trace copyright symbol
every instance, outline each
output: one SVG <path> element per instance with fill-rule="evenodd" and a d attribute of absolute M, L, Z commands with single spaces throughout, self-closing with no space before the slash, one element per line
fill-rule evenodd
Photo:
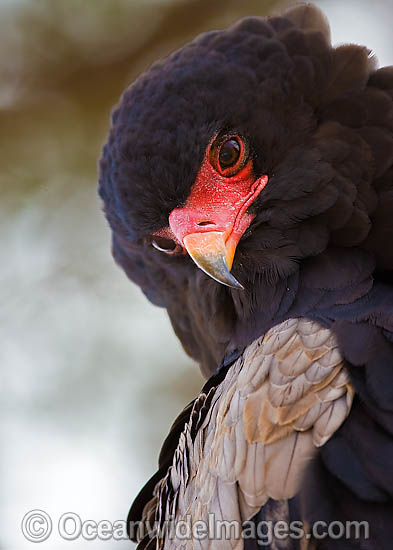
<path fill-rule="evenodd" d="M 52 529 L 52 522 L 50 516 L 45 512 L 41 510 L 31 510 L 25 514 L 22 520 L 21 526 L 22 532 L 26 539 L 32 542 L 42 542 L 48 539 L 51 533 Z"/>

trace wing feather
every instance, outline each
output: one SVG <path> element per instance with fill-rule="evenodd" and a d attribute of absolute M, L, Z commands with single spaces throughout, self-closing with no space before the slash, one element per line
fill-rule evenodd
<path fill-rule="evenodd" d="M 284 500 L 293 497 L 298 490 L 305 469 L 319 447 L 329 439 L 344 421 L 351 407 L 353 391 L 333 333 L 315 321 L 304 319 L 290 319 L 266 332 L 264 336 L 253 342 L 229 369 L 224 380 L 207 395 L 201 394 L 180 438 L 168 475 L 156 486 L 154 503 L 165 501 L 167 506 L 159 506 L 157 516 L 161 523 L 172 514 L 178 520 L 204 521 L 208 525 L 210 516 L 216 520 L 227 519 L 238 521 L 239 525 L 253 516 L 269 499 Z M 214 543 L 210 540 L 188 541 L 187 548 L 210 549 Z M 214 548 L 242 548 L 242 544 L 232 538 L 226 543 L 215 541 Z M 169 549 L 182 547 L 178 540 L 162 537 L 161 546 Z M 145 512 L 151 516 L 153 504 L 149 504 Z M 176 504 L 168 507 L 169 495 Z"/>

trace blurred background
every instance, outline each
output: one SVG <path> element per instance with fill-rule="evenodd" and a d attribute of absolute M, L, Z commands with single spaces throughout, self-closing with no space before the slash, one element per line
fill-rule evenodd
<path fill-rule="evenodd" d="M 60 515 L 71 510 L 86 520 L 124 520 L 131 502 L 141 485 L 154 471 L 159 447 L 174 417 L 199 390 L 203 381 L 196 366 L 187 358 L 174 337 L 165 312 L 152 306 L 114 264 L 110 255 L 110 237 L 96 194 L 96 163 L 107 132 L 110 110 L 125 87 L 153 61 L 205 30 L 223 27 L 244 15 L 264 15 L 290 3 L 259 0 L 0 0 L 0 210 L 0 232 L 1 402 L 0 549 L 21 550 L 34 547 L 21 533 L 21 519 L 29 509 L 44 509 L 56 523 Z M 351 42 L 366 44 L 376 52 L 381 65 L 393 64 L 393 45 L 391 37 L 392 0 L 321 0 L 317 2 L 330 18 L 334 43 Z M 112 549 L 131 548 L 129 541 L 61 540 L 55 526 L 51 537 L 40 545 L 44 548 Z"/>

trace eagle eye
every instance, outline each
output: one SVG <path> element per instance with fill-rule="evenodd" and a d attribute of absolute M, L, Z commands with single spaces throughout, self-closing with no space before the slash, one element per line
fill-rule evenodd
<path fill-rule="evenodd" d="M 172 239 L 156 236 L 155 236 L 151 243 L 154 248 L 159 251 L 168 254 L 173 255 L 171 254 L 176 254 L 182 251 L 182 247 Z"/>
<path fill-rule="evenodd" d="M 224 135 L 216 138 L 213 142 L 210 149 L 210 161 L 214 168 L 222 175 L 228 177 L 234 176 L 236 174 L 243 168 L 247 159 L 246 145 L 240 136 L 236 135 Z"/>
<path fill-rule="evenodd" d="M 222 170 L 233 167 L 239 159 L 241 150 L 239 142 L 236 138 L 231 138 L 231 139 L 223 143 L 219 151 L 219 158 L 218 158 L 220 166 Z"/>

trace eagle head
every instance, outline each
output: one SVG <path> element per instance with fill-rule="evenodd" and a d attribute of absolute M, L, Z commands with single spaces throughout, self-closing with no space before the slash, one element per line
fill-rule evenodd
<path fill-rule="evenodd" d="M 246 18 L 227 29 L 204 33 L 142 74 L 124 93 L 112 116 L 111 130 L 101 158 L 99 190 L 113 235 L 113 257 L 154 303 L 167 308 L 173 324 L 187 351 L 203 363 L 217 366 L 237 328 L 262 309 L 274 317 L 275 304 L 283 299 L 277 288 L 291 290 L 293 301 L 302 269 L 315 267 L 315 277 L 340 278 L 345 263 L 374 265 L 381 270 L 393 268 L 393 253 L 381 245 L 387 230 L 393 236 L 391 216 L 383 210 L 387 200 L 393 203 L 392 190 L 385 182 L 393 160 L 392 103 L 388 95 L 384 70 L 376 71 L 373 59 L 366 47 L 348 45 L 332 48 L 328 23 L 319 10 L 308 4 L 294 7 L 280 16 Z"/>

